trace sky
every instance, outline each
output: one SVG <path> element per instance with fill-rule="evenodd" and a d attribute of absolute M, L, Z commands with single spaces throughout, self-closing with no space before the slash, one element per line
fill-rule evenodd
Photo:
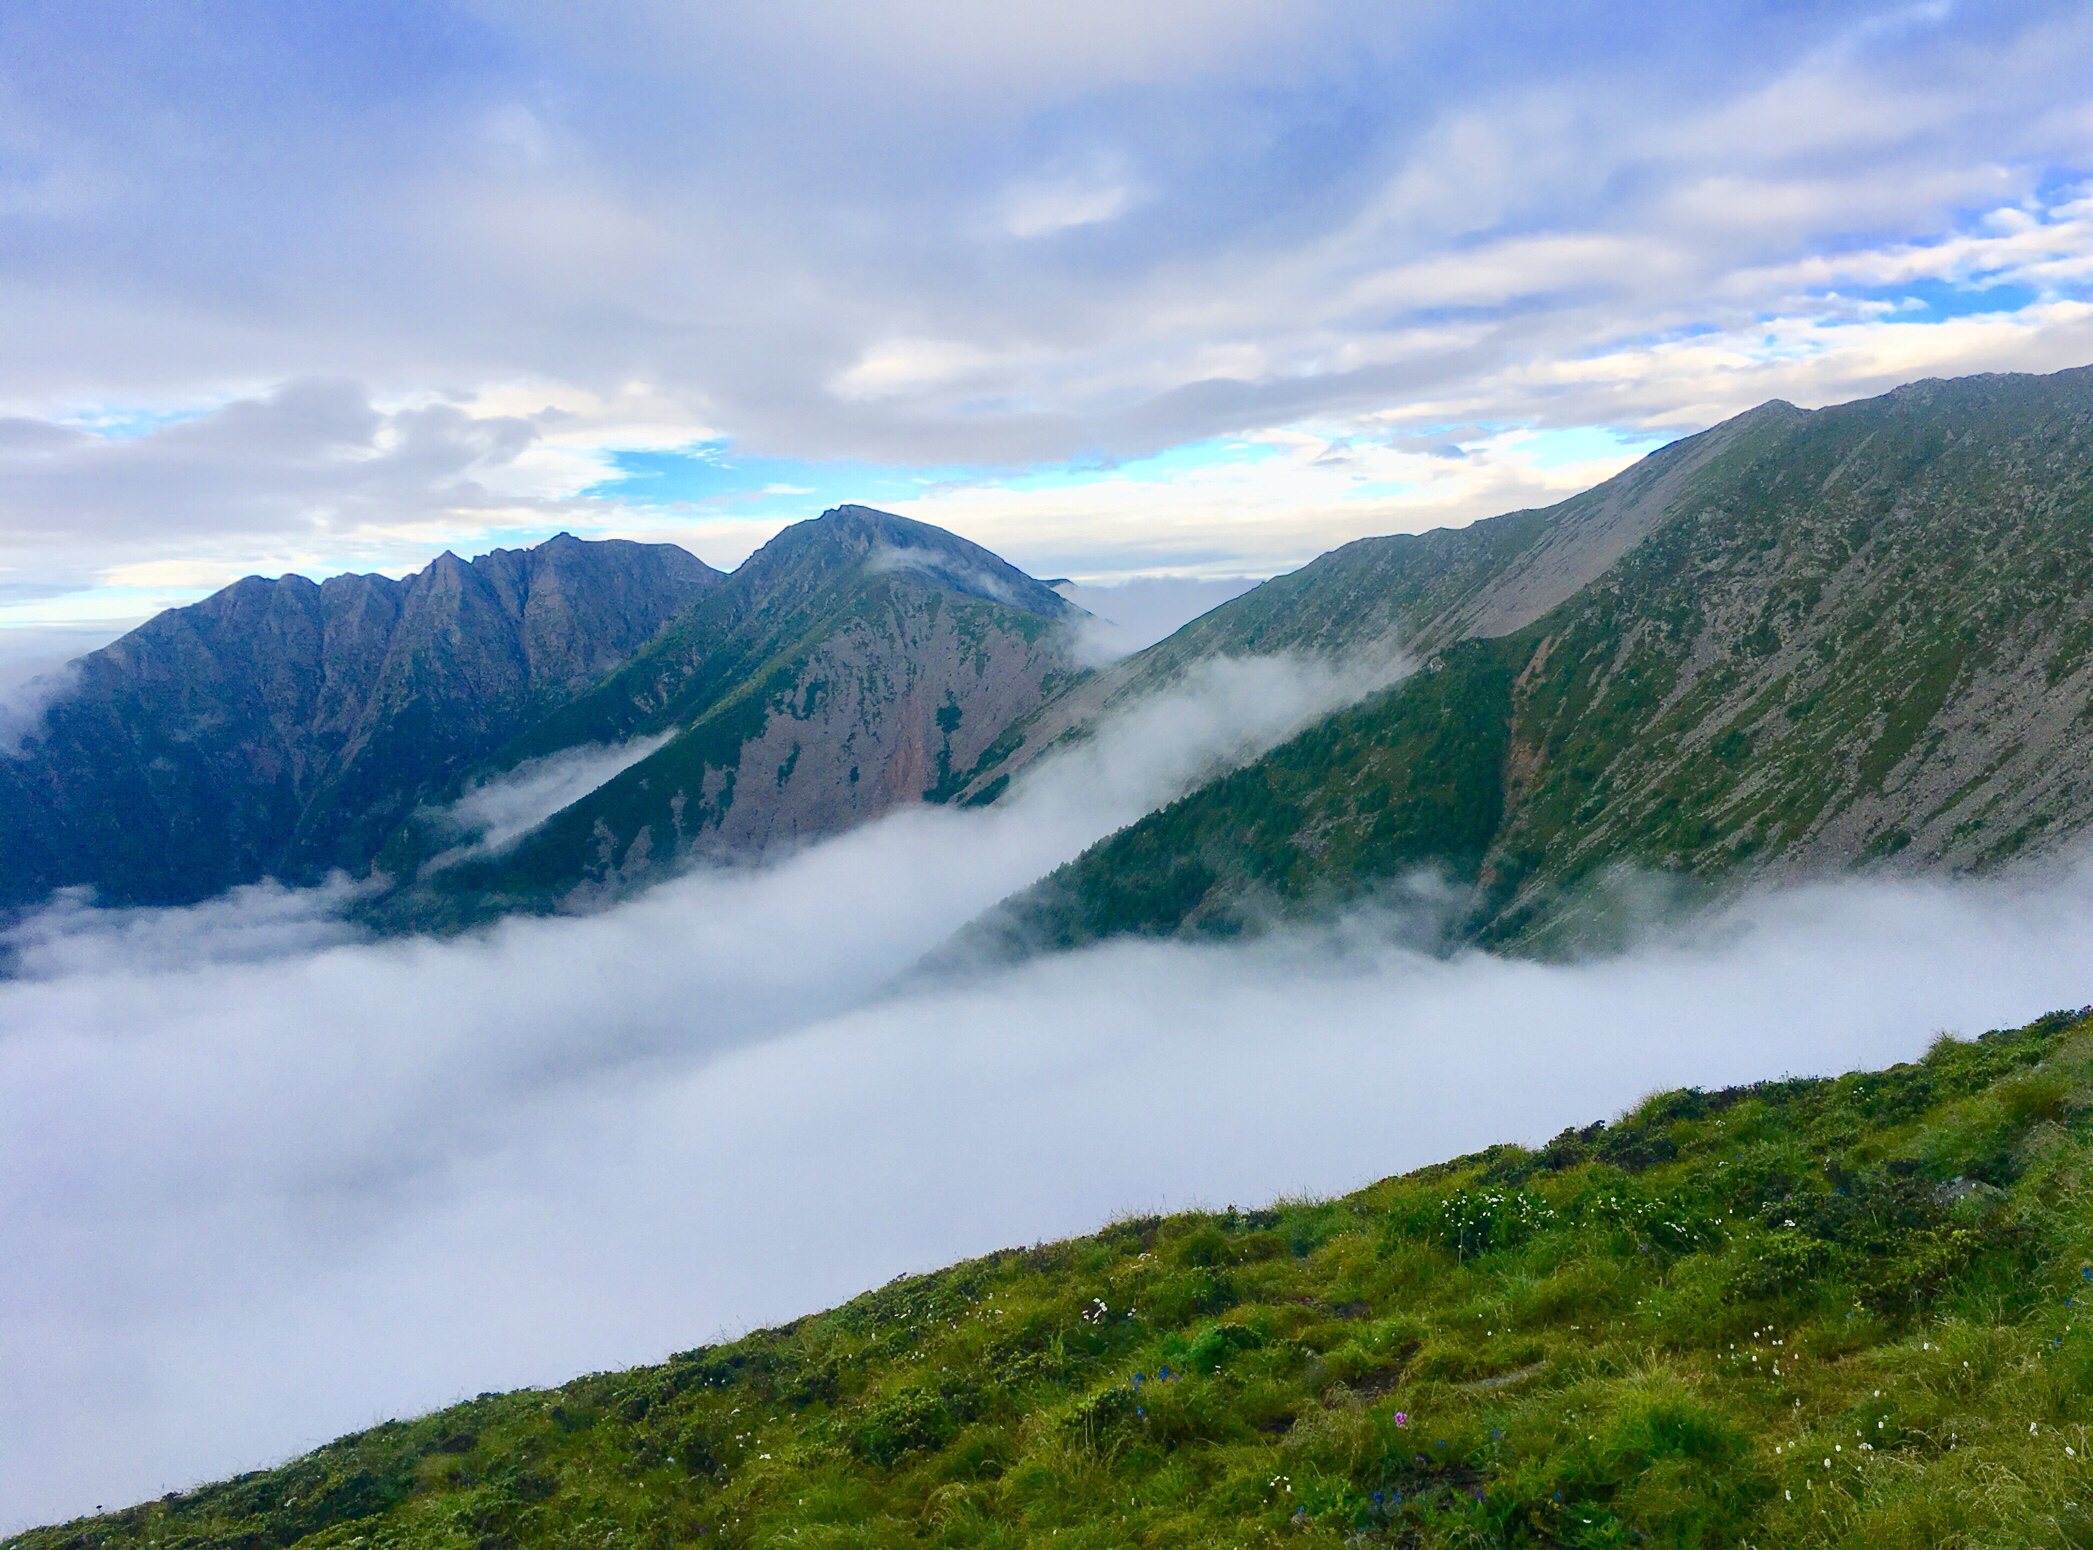
<path fill-rule="evenodd" d="M 1062 0 L 983 7 L 954 0 L 719 0 L 719 4 L 193 3 L 142 8 L 78 0 L 14 0 L 0 11 L 0 633 L 102 630 L 251 573 L 413 570 L 431 557 L 573 533 L 675 540 L 728 567 L 787 522 L 857 499 L 955 528 L 1034 572 L 1089 584 L 1266 576 L 1360 535 L 1422 529 L 1561 498 L 1657 445 L 1775 396 L 1813 407 L 1927 376 L 2093 362 L 2093 15 L 2077 3 L 1379 3 L 1375 0 Z"/>
<path fill-rule="evenodd" d="M 696 872 L 592 917 L 513 920 L 473 937 L 366 942 L 341 922 L 339 890 L 255 886 L 189 909 L 100 911 L 63 896 L 4 932 L 14 977 L 0 981 L 0 1494 L 0 1534 L 280 1461 L 346 1432 L 474 1395 L 642 1362 L 834 1304 L 892 1278 L 997 1249 L 1089 1231 L 1122 1214 L 1329 1194 L 1504 1140 L 1531 1143 L 1628 1109 L 1650 1090 L 1876 1067 L 2084 1000 L 2093 961 L 2093 873 L 2062 869 L 1979 882 L 1853 880 L 1742 898 L 1711 919 L 1645 930 L 1624 953 L 1565 965 L 1405 949 L 1439 896 L 1422 880 L 1372 912 L 1235 945 L 1128 941 L 1010 966 L 923 961 L 979 911 L 1224 758 L 1271 743 L 1365 683 L 1271 658 L 1210 664 L 1029 772 L 995 807 L 905 810 L 768 867 Z"/>

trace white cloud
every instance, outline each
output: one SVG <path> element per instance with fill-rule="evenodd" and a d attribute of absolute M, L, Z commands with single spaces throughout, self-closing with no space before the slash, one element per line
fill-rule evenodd
<path fill-rule="evenodd" d="M 1012 188 L 1003 199 L 1003 228 L 1013 236 L 1028 239 L 1054 235 L 1071 229 L 1111 221 L 1128 209 L 1133 191 L 1123 180 L 1094 177 L 1066 177 L 1023 183 Z"/>
<path fill-rule="evenodd" d="M 672 731 L 615 745 L 583 745 L 524 762 L 498 775 L 478 781 L 446 808 L 430 816 L 435 823 L 459 832 L 463 842 L 426 862 L 424 872 L 437 870 L 474 856 L 497 852 L 662 747 L 676 734 Z"/>
<path fill-rule="evenodd" d="M 2083 874 L 1991 887 L 1844 884 L 1749 901 L 1703 929 L 1580 966 L 1418 957 L 1376 918 L 1234 948 L 1133 943 L 954 979 L 909 970 L 954 927 L 1235 743 L 1267 741 L 1326 691 L 1269 663 L 1096 743 L 1006 811 L 907 813 L 764 870 L 696 876 L 601 917 L 511 923 L 477 938 L 366 945 L 342 940 L 322 898 L 261 889 L 189 911 L 94 912 L 66 903 L 14 937 L 25 975 L 0 992 L 0 1525 L 48 1519 L 273 1460 L 354 1427 L 473 1393 L 647 1359 L 970 1253 L 1091 1228 L 1120 1211 L 1336 1190 L 1502 1139 L 1529 1141 L 1619 1110 L 1656 1084 L 1733 1082 L 1907 1059 L 1943 1025 L 1973 1032 L 2085 999 L 2093 886 Z"/>
<path fill-rule="evenodd" d="M 989 350 L 969 344 L 931 339 L 896 338 L 881 342 L 831 382 L 831 391 L 842 399 L 875 399 L 951 383 L 964 379 L 997 359 Z"/>
<path fill-rule="evenodd" d="M 248 32 L 213 38 L 253 88 L 228 97 L 182 39 L 150 28 L 87 48 L 61 8 L 10 36 L 17 55 L 51 67 L 16 83 L 1 126 L 33 206 L 0 268 L 0 398 L 22 421 L 0 439 L 0 559 L 49 589 L 105 576 L 171 590 L 170 574 L 413 565 L 435 550 L 572 530 L 682 538 L 717 562 L 801 510 L 702 530 L 684 513 L 585 500 L 619 452 L 729 437 L 745 453 L 949 471 L 1122 458 L 1222 436 L 1469 424 L 1691 429 L 1777 394 L 1811 404 L 1891 385 L 1894 362 L 1934 371 L 2061 367 L 2091 359 L 2077 312 L 2093 276 L 2081 178 L 2093 159 L 2093 14 L 2061 3 L 1940 14 L 1835 2 L 1767 22 L 1752 8 L 1620 9 L 1570 20 L 1526 7 L 1285 7 L 1250 1 L 1125 8 L 900 6 L 868 20 L 819 5 L 618 8 L 582 23 L 552 7 L 477 11 L 473 46 L 430 33 L 409 69 L 343 74 L 373 29 L 322 20 L 266 49 Z M 1052 570 L 1264 572 L 1361 533 L 1471 517 L 1539 493 L 1513 462 L 1445 499 L 1333 500 L 1322 470 L 1272 471 L 1246 505 L 1195 471 L 1117 494 L 1158 500 L 1157 516 L 1084 498 L 1050 510 L 1020 481 L 1021 535 L 1067 541 L 1025 557 Z M 139 416 L 205 411 L 116 446 L 66 440 L 64 420 L 115 404 Z M 2005 310 L 1979 324 L 1896 306 L 1898 290 L 1995 285 Z M 348 381 L 331 449 L 276 386 Z M 37 204 L 52 178 L 95 197 Z M 964 510 L 999 507 L 970 485 Z"/>

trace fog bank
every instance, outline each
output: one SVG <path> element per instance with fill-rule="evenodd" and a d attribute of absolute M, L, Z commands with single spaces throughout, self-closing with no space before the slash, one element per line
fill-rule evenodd
<path fill-rule="evenodd" d="M 2003 887 L 1845 883 L 1763 898 L 1607 961 L 1570 966 L 1413 955 L 1369 917 L 1228 948 L 1131 942 L 952 980 L 907 972 L 966 919 L 1211 764 L 1275 736 L 1348 688 L 1277 664 L 1239 664 L 1062 759 L 1006 807 L 904 813 L 763 870 L 695 875 L 596 918 L 513 922 L 471 939 L 363 944 L 344 935 L 325 896 L 261 888 L 186 911 L 99 912 L 66 902 L 15 933 L 19 978 L 0 989 L 0 1530 L 138 1498 L 282 1458 L 346 1430 L 471 1394 L 635 1362 L 836 1302 L 905 1270 L 1094 1227 L 1120 1212 L 1330 1192 L 1499 1140 L 1529 1141 L 1617 1112 L 1654 1087 L 1850 1069 L 1915 1056 L 1941 1027 L 1973 1033 L 2093 998 L 2093 877 L 2077 871 Z"/>

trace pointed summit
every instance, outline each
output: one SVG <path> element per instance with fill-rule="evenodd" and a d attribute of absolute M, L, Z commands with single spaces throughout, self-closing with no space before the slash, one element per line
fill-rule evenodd
<path fill-rule="evenodd" d="M 1050 588 L 984 547 L 934 525 L 862 505 L 844 504 L 782 531 L 747 561 L 735 578 L 754 589 L 769 590 L 794 584 L 787 578 L 835 564 L 859 564 L 869 574 L 911 578 L 943 590 L 1010 606 L 1051 619 L 1074 619 L 1082 613 Z"/>

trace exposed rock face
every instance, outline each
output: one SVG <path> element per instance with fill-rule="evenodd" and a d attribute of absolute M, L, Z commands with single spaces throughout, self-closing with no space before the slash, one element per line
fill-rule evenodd
<path fill-rule="evenodd" d="M 723 578 L 676 546 L 583 541 L 564 534 L 531 550 L 494 552 L 467 563 L 448 553 L 404 582 L 376 576 L 248 578 L 193 606 L 167 612 L 73 666 L 74 682 L 11 756 L 0 757 L 0 902 L 26 903 L 64 885 L 91 884 L 107 902 L 182 903 L 266 876 L 309 882 L 337 866 L 360 872 L 389 833 L 420 804 L 537 719 L 601 678 Z"/>
<path fill-rule="evenodd" d="M 500 854 L 426 869 L 447 837 L 405 832 L 381 859 L 399 877 L 423 874 L 391 907 L 399 918 L 441 924 L 513 908 L 581 907 L 642 885 L 696 859 L 742 859 L 839 831 L 903 804 L 948 800 L 960 790 L 997 735 L 1076 673 L 1071 625 L 1082 612 L 989 552 L 937 528 L 866 508 L 846 505 L 784 531 L 629 663 L 508 747 L 490 770 L 572 746 L 670 734 L 670 741 Z"/>
<path fill-rule="evenodd" d="M 1809 413 L 1776 402 L 1664 451 L 1577 500 L 1452 532 L 1352 545 L 1212 613 L 1121 672 L 1133 684 L 1206 651 L 1356 649 L 1378 628 L 1433 654 L 1420 674 L 1101 844 L 1014 907 L 1030 940 L 1067 943 L 1117 931 L 1236 931 L 1272 913 L 1341 903 L 1429 864 L 1475 885 L 1469 931 L 1536 941 L 1578 910 L 1586 883 L 1621 865 L 1714 884 L 1749 874 L 1820 874 L 1860 866 L 1964 872 L 2081 843 L 2093 826 L 2093 370 L 1918 383 L 1880 398 Z"/>

